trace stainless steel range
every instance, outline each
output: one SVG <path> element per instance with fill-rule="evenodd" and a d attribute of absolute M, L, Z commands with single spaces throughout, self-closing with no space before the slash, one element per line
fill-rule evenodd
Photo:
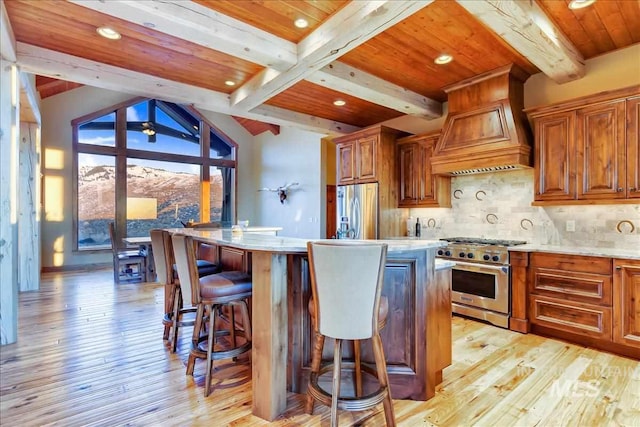
<path fill-rule="evenodd" d="M 436 252 L 438 257 L 453 260 L 457 262 L 452 271 L 452 311 L 459 314 L 484 320 L 501 327 L 508 328 L 511 304 L 510 299 L 510 271 L 508 250 L 510 246 L 525 244 L 524 241 L 454 237 L 441 239 L 450 243 L 446 246 L 441 248 Z"/>

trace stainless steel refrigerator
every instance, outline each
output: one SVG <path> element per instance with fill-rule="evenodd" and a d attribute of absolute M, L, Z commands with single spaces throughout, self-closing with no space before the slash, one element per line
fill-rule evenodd
<path fill-rule="evenodd" d="M 337 221 L 338 227 L 337 238 L 365 239 L 378 239 L 378 183 L 370 183 L 368 184 L 360 184 L 337 186 Z"/>

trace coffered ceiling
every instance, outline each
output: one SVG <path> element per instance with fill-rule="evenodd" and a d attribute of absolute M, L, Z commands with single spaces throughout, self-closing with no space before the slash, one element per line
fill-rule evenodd
<path fill-rule="evenodd" d="M 570 10 L 567 0 L 391 0 L 387 1 L 339 0 L 250 1 L 174 0 L 120 1 L 72 0 L 3 0 L 3 40 L 15 38 L 15 46 L 2 45 L 2 56 L 10 60 L 11 50 L 22 70 L 66 82 L 64 90 L 84 84 L 182 103 L 243 118 L 335 134 L 344 133 L 407 114 L 429 120 L 441 116 L 446 86 L 515 62 L 530 75 L 541 72 L 560 83 L 582 78 L 585 74 L 584 60 L 640 42 L 640 2 L 633 0 L 599 0 L 589 7 Z M 98 35 L 95 28 L 107 25 L 121 34 L 119 40 L 109 40 Z M 444 53 L 454 56 L 451 63 L 436 66 L 434 59 Z M 53 87 L 52 80 L 38 79 L 41 96 Z M 295 19 L 307 19 L 307 28 L 294 27 Z M 333 105 L 336 100 L 346 101 L 344 106 Z"/>

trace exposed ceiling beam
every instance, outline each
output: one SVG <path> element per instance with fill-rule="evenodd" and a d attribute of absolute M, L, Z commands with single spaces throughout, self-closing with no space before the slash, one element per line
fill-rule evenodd
<path fill-rule="evenodd" d="M 191 1 L 132 0 L 118 1 L 71 0 L 72 3 L 121 19 L 185 40 L 267 67 L 283 71 L 294 65 L 297 60 L 297 48 L 295 44 Z"/>
<path fill-rule="evenodd" d="M 442 103 L 433 100 L 345 64 L 335 61 L 320 70 L 306 77 L 307 81 L 380 105 L 411 115 L 428 119 L 434 119 L 442 116 Z"/>
<path fill-rule="evenodd" d="M 139 25 L 154 24 L 154 30 L 204 46 L 267 67 L 263 76 L 263 80 L 277 76 L 278 71 L 284 71 L 294 66 L 297 60 L 297 48 L 295 44 L 237 20 L 223 15 L 196 3 L 180 1 L 115 1 L 101 2 L 93 0 L 71 0 L 71 2 Z M 335 66 L 334 73 L 329 70 L 317 75 L 312 73 L 307 80 L 326 87 L 322 80 L 332 82 L 332 89 L 341 90 L 352 96 L 408 114 L 430 119 L 442 116 L 442 108 L 440 103 L 359 71 L 353 74 L 339 71 L 347 69 L 355 70 L 345 64 L 333 62 Z"/>
<path fill-rule="evenodd" d="M 433 0 L 388 0 L 384 1 L 351 1 L 328 19 L 298 44 L 298 62 L 284 73 L 268 67 L 234 92 L 231 97 L 232 105 L 248 110 L 255 108 L 274 96 L 292 86 L 341 56 L 401 21 L 431 3 Z"/>
<path fill-rule="evenodd" d="M 21 100 L 21 109 L 24 107 L 28 107 L 30 111 L 31 117 L 35 123 L 41 125 L 42 122 L 40 108 L 40 97 L 37 91 L 35 81 L 35 75 L 26 73 L 21 70 L 20 75 L 21 89 L 21 93 L 24 93 L 27 102 L 26 106 Z"/>
<path fill-rule="evenodd" d="M 5 5 L 4 0 L 0 2 L 0 57 L 5 60 L 11 62 L 16 62 L 16 40 L 8 16 Z"/>
<path fill-rule="evenodd" d="M 584 59 L 577 49 L 573 45 L 552 22 L 534 1 L 502 0 L 458 0 L 458 3 L 502 38 L 541 70 L 546 75 L 558 83 L 563 83 L 581 78 L 585 75 Z"/>
<path fill-rule="evenodd" d="M 18 63 L 23 71 L 76 82 L 97 87 L 152 98 L 158 98 L 172 102 L 191 105 L 197 108 L 230 115 L 234 115 L 286 126 L 292 126 L 314 132 L 338 135 L 353 132 L 361 128 L 355 126 L 298 113 L 270 106 L 263 106 L 247 112 L 230 107 L 228 94 L 218 92 L 104 64 L 19 42 L 17 46 Z"/>

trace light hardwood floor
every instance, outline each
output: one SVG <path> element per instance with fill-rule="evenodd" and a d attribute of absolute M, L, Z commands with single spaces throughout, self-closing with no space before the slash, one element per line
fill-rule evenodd
<path fill-rule="evenodd" d="M 162 339 L 163 290 L 155 283 L 114 285 L 110 269 L 88 272 L 44 274 L 40 291 L 20 294 L 19 307 L 19 343 L 0 348 L 0 425 L 5 426 L 59 425 L 151 426 L 166 425 L 249 426 L 272 425 L 251 415 L 250 365 L 245 357 L 237 362 L 216 362 L 214 389 L 209 397 L 203 398 L 204 374 L 201 363 L 197 363 L 194 379 L 185 375 L 188 333 L 183 334 L 178 354 L 171 354 Z M 640 426 L 640 367 L 637 361 L 533 335 L 523 335 L 454 316 L 453 329 L 453 364 L 444 371 L 444 380 L 435 397 L 428 402 L 394 401 L 396 417 L 400 426 L 590 426 L 613 425 Z M 278 426 L 307 426 L 328 425 L 329 410 L 317 406 L 313 417 L 303 412 L 303 396 L 290 394 L 288 400 L 289 408 L 282 418 L 271 424 Z M 385 421 L 380 408 L 375 411 L 341 414 L 340 425 L 383 426 Z"/>

